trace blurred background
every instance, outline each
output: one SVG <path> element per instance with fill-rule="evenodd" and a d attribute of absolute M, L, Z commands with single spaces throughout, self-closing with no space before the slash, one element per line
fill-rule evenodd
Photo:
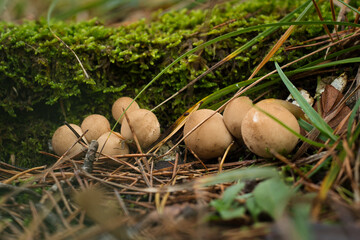
<path fill-rule="evenodd" d="M 40 18 L 46 18 L 49 8 L 52 3 L 56 4 L 51 16 L 53 18 L 66 21 L 82 21 L 94 18 L 95 17 L 107 24 L 123 23 L 124 24 L 130 23 L 137 20 L 150 17 L 152 12 L 160 10 L 164 11 L 177 10 L 185 8 L 189 9 L 200 8 L 208 8 L 212 5 L 223 1 L 220 0 L 77 0 L 79 1 L 70 0 L 0 0 L 0 20 L 20 23 L 25 20 L 36 20 Z"/>

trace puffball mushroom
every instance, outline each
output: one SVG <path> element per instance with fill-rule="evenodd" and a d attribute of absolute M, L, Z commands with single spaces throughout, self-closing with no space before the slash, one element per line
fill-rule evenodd
<path fill-rule="evenodd" d="M 222 156 L 227 148 L 233 140 L 231 135 L 225 125 L 222 115 L 218 113 L 216 113 L 207 120 L 199 127 L 187 137 L 185 138 L 185 142 L 186 146 L 192 150 L 199 158 L 204 159 L 209 159 L 218 157 Z M 202 109 L 194 112 L 190 115 L 184 126 L 183 134 L 185 135 L 196 126 L 215 112 L 215 111 L 207 109 Z"/>
<path fill-rule="evenodd" d="M 236 98 L 229 102 L 225 108 L 223 115 L 223 119 L 226 126 L 229 131 L 235 138 L 240 139 L 241 139 L 241 123 L 247 112 L 249 110 L 252 108 L 252 100 L 249 98 L 245 96 L 241 96 L 241 97 Z"/>
<path fill-rule="evenodd" d="M 128 97 L 120 97 L 113 103 L 112 108 L 112 115 L 116 122 L 120 118 L 119 123 L 121 124 L 124 118 L 124 116 L 120 117 L 121 116 L 123 112 L 130 104 L 133 100 L 132 98 Z M 128 113 L 132 111 L 136 110 L 140 108 L 138 104 L 134 101 L 126 112 Z"/>
<path fill-rule="evenodd" d="M 260 102 L 272 102 L 280 105 L 287 109 L 289 111 L 298 119 L 300 118 L 305 119 L 305 115 L 302 109 L 298 106 L 290 102 L 284 100 L 271 98 L 269 99 L 265 99 Z"/>
<path fill-rule="evenodd" d="M 295 116 L 285 108 L 277 103 L 265 100 L 258 103 L 251 109 L 247 113 L 243 120 L 241 128 L 242 136 L 245 144 L 251 151 L 257 155 L 265 158 L 269 158 L 273 156 L 268 150 L 272 149 L 281 154 L 287 154 L 293 150 L 299 138 L 289 131 L 277 122 L 269 117 L 264 113 L 256 109 L 259 108 L 276 118 L 298 133 L 300 132 L 300 128 Z"/>
<path fill-rule="evenodd" d="M 114 133 L 107 132 L 103 134 L 97 139 L 99 145 L 98 150 L 105 154 L 110 156 L 128 154 L 129 152 L 129 148 L 125 141 L 118 136 Z M 123 158 L 124 161 L 128 158 Z"/>
<path fill-rule="evenodd" d="M 138 140 L 141 147 L 143 148 L 147 148 L 159 138 L 160 134 L 160 124 L 155 114 L 148 110 L 144 109 L 138 109 L 131 112 L 127 113 L 127 117 L 134 132 Z M 133 134 L 131 130 L 128 122 L 126 117 L 122 123 L 121 130 L 121 135 L 129 140 L 134 140 Z"/>
<path fill-rule="evenodd" d="M 52 145 L 53 149 L 56 154 L 61 156 L 62 155 L 78 140 L 78 138 L 67 125 L 62 125 L 55 131 L 52 137 Z M 68 156 L 73 157 L 77 155 L 81 152 L 83 151 L 83 146 L 79 143 L 77 143 L 74 147 L 69 150 L 68 155 Z M 81 136 L 83 133 L 81 129 L 78 125 L 72 124 L 69 125 Z M 86 142 L 85 138 L 82 139 Z"/>
<path fill-rule="evenodd" d="M 110 124 L 108 120 L 102 115 L 98 114 L 93 114 L 88 116 L 82 121 L 81 128 L 84 133 L 87 129 L 88 131 L 85 135 L 86 139 L 90 142 L 99 138 L 102 134 L 110 131 Z"/>

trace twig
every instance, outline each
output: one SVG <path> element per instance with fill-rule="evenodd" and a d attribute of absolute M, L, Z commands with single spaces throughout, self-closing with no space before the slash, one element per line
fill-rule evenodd
<path fill-rule="evenodd" d="M 117 190 L 114 190 L 115 195 L 118 200 L 119 204 L 123 211 L 126 216 L 129 216 L 130 215 L 128 210 L 122 198 Z"/>
<path fill-rule="evenodd" d="M 28 169 L 17 174 L 10 178 L 3 181 L 4 184 L 8 184 L 15 180 L 21 176 L 25 174 L 36 170 L 42 169 L 45 167 L 43 166 L 38 166 L 40 167 L 36 167 L 29 169 Z"/>
<path fill-rule="evenodd" d="M 64 124 L 73 132 L 76 137 L 81 139 L 81 143 L 82 141 L 85 145 L 86 143 L 83 138 L 80 138 L 80 136 L 76 130 L 66 121 L 64 121 Z"/>
<path fill-rule="evenodd" d="M 283 156 L 273 149 L 270 149 L 270 153 L 274 155 L 276 158 L 280 160 L 287 165 L 292 169 L 299 174 L 300 177 L 306 181 L 311 183 L 311 181 L 294 163 L 290 162 L 287 158 Z"/>
<path fill-rule="evenodd" d="M 84 159 L 84 163 L 81 168 L 83 169 L 81 170 L 88 172 L 92 172 L 93 168 L 93 164 L 95 160 L 96 156 L 96 152 L 98 148 L 99 145 L 97 141 L 96 140 L 92 140 L 90 144 L 87 152 Z"/>
<path fill-rule="evenodd" d="M 188 148 L 189 150 L 194 156 L 202 165 L 206 170 L 207 172 L 208 170 L 207 166 L 203 163 L 203 162 L 192 149 Z"/>
<path fill-rule="evenodd" d="M 88 146 L 88 150 L 85 156 L 84 163 L 81 169 L 86 172 L 92 172 L 93 168 L 93 163 L 95 159 L 96 153 L 98 147 L 98 143 L 96 140 L 92 140 L 89 147 Z M 65 187 L 64 186 L 66 182 L 67 181 L 63 180 L 57 185 L 56 183 L 50 188 L 50 192 L 51 191 L 54 193 L 60 190 L 59 188 Z M 76 183 L 77 177 L 78 177 L 77 170 L 74 175 L 70 178 L 69 183 L 72 184 Z M 78 179 L 78 183 L 80 183 L 79 181 Z"/>
<path fill-rule="evenodd" d="M 221 173 L 222 171 L 223 165 L 227 155 L 232 146 L 233 146 L 234 142 L 235 141 L 232 141 L 227 148 L 223 156 L 219 165 L 219 169 L 218 172 Z"/>
<path fill-rule="evenodd" d="M 179 158 L 179 153 L 178 152 L 176 153 L 175 162 L 173 168 L 172 179 L 174 179 L 176 175 L 177 171 L 178 162 Z"/>

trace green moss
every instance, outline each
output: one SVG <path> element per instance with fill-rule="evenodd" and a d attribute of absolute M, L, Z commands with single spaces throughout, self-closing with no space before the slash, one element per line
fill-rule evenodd
<path fill-rule="evenodd" d="M 9 161 L 11 154 L 15 155 L 18 164 L 22 166 L 30 166 L 47 163 L 51 163 L 52 159 L 37 152 L 48 151 L 48 141 L 56 128 L 65 120 L 79 124 L 85 115 L 93 113 L 100 113 L 111 119 L 110 112 L 111 106 L 115 99 L 125 95 L 133 97 L 169 63 L 188 50 L 204 42 L 234 30 L 260 24 L 275 22 L 305 1 L 268 1 L 254 0 L 243 3 L 229 2 L 210 10 L 182 11 L 156 14 L 148 24 L 144 19 L 128 26 L 110 27 L 102 25 L 98 20 L 76 23 L 52 22 L 51 28 L 61 39 L 75 51 L 91 78 L 87 80 L 74 55 L 52 35 L 45 20 L 25 22 L 19 25 L 4 22 L 0 22 L 0 149 L 0 160 Z M 184 95 L 161 108 L 156 113 L 164 127 L 168 125 L 188 107 L 210 93 L 231 84 L 242 80 L 249 76 L 252 69 L 258 64 L 280 33 L 263 40 L 233 60 L 220 67 L 200 81 Z M 220 42 L 186 58 L 177 64 L 152 85 L 138 101 L 143 108 L 150 108 L 158 104 L 184 86 L 198 75 L 255 36 L 258 32 L 253 32 Z M 299 29 L 295 36 L 308 38 L 324 33 L 320 27 L 305 27 Z M 279 55 L 273 59 L 280 61 L 299 56 L 292 53 L 287 56 Z M 216 28 L 213 27 L 233 19 L 237 21 Z"/>

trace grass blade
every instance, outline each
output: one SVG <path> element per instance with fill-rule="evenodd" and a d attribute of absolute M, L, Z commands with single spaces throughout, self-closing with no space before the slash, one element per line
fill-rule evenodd
<path fill-rule="evenodd" d="M 262 109 L 254 105 L 255 108 L 269 117 L 275 121 L 283 127 L 289 131 L 303 141 L 308 143 L 314 146 L 319 147 L 326 147 L 326 145 L 311 140 L 305 137 L 298 133 L 274 116 L 268 113 Z"/>
<path fill-rule="evenodd" d="M 270 51 L 264 58 L 261 62 L 255 69 L 249 78 L 251 80 L 270 59 L 277 51 L 283 44 L 288 38 L 291 35 L 295 28 L 295 25 L 291 25 L 288 29 L 281 37 L 278 41 L 273 47 Z M 309 10 L 312 5 L 309 0 L 309 2 L 304 10 L 299 16 L 296 20 L 296 22 L 299 22 L 306 14 Z"/>
<path fill-rule="evenodd" d="M 357 111 L 359 111 L 360 105 L 360 99 L 358 99 L 354 107 L 353 108 L 352 112 L 349 119 L 347 131 L 347 137 L 348 141 L 350 141 L 351 133 L 351 129 L 355 119 Z"/>
<path fill-rule="evenodd" d="M 229 182 L 233 182 L 233 181 L 249 179 L 262 178 L 275 178 L 279 177 L 278 173 L 275 168 L 263 167 L 260 168 L 258 167 L 254 168 L 249 168 L 233 170 L 210 176 L 200 178 L 200 179 L 196 180 L 196 184 L 198 187 L 207 186 Z"/>
<path fill-rule="evenodd" d="M 358 14 L 360 14 L 360 10 L 359 12 L 356 8 L 353 7 L 341 0 L 339 0 L 337 1 L 341 3 L 350 9 Z"/>
<path fill-rule="evenodd" d="M 290 81 L 284 73 L 276 61 L 275 65 L 280 77 L 288 89 L 289 91 L 298 103 L 315 127 L 321 132 L 325 134 L 331 139 L 335 141 L 339 138 L 333 134 L 333 130 L 331 128 L 324 120 L 307 102 L 296 88 Z"/>

